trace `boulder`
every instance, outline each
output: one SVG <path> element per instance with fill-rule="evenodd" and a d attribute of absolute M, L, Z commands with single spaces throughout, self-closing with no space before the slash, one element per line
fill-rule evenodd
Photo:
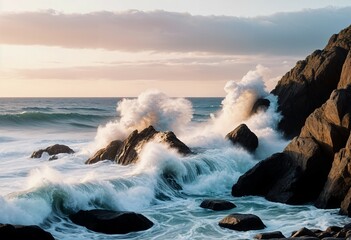
<path fill-rule="evenodd" d="M 115 161 L 118 164 L 127 165 L 131 163 L 135 163 L 138 159 L 138 155 L 143 148 L 148 142 L 153 141 L 166 144 L 172 148 L 176 149 L 180 154 L 190 154 L 191 150 L 182 142 L 177 138 L 173 132 L 159 132 L 155 130 L 151 125 L 140 132 L 136 130 L 131 133 L 124 141 L 117 140 L 112 142 L 106 147 L 98 151 L 90 158 L 86 162 L 86 164 L 90 164 L 98 162 L 106 159 Z"/>
<path fill-rule="evenodd" d="M 274 231 L 276 232 L 261 233 L 254 236 L 254 239 L 283 239 L 286 237 L 279 231 Z"/>
<path fill-rule="evenodd" d="M 241 124 L 236 128 L 232 131 L 226 135 L 226 138 L 230 140 L 234 145 L 237 144 L 241 145 L 244 148 L 250 152 L 251 152 L 255 151 L 258 146 L 258 139 L 256 135 L 248 128 L 246 124 Z"/>
<path fill-rule="evenodd" d="M 224 218 L 219 222 L 219 226 L 230 229 L 240 231 L 258 230 L 266 228 L 265 227 L 265 226 L 259 217 L 255 215 L 251 214 L 244 214 L 234 213 L 229 215 Z"/>
<path fill-rule="evenodd" d="M 228 201 L 223 200 L 209 199 L 205 199 L 200 205 L 200 207 L 207 209 L 210 209 L 215 211 L 228 210 L 235 208 L 236 206 L 235 204 Z"/>
<path fill-rule="evenodd" d="M 306 120 L 306 124 L 302 129 L 300 135 L 292 140 L 284 150 L 283 153 L 273 155 L 265 160 L 259 163 L 241 177 L 232 189 L 233 196 L 256 195 L 264 196 L 268 200 L 292 204 L 301 204 L 315 201 L 318 197 L 323 189 L 332 165 L 334 154 L 347 145 L 350 128 L 349 116 L 351 115 L 351 87 L 347 87 L 349 88 L 336 90 L 332 93 L 329 100 L 319 108 L 314 111 Z"/>
<path fill-rule="evenodd" d="M 3 239 L 27 240 L 31 239 L 50 240 L 54 240 L 54 238 L 50 233 L 45 231 L 39 227 L 37 226 L 28 226 L 16 225 L 4 224 L 0 224 L 0 238 Z"/>
<path fill-rule="evenodd" d="M 50 146 L 45 149 L 41 149 L 32 153 L 31 158 L 41 158 L 42 154 L 45 152 L 47 152 L 50 156 L 58 154 L 63 153 L 71 154 L 75 152 L 72 149 L 65 145 L 56 144 L 51 146 Z"/>
<path fill-rule="evenodd" d="M 324 50 L 317 50 L 302 61 L 297 62 L 296 66 L 286 74 L 281 79 L 271 93 L 278 97 L 278 110 L 282 113 L 283 117 L 279 124 L 279 128 L 284 132 L 287 137 L 291 138 L 298 135 L 306 119 L 315 109 L 319 107 L 327 100 L 331 93 L 338 85 L 345 60 L 351 45 L 351 25 L 338 34 L 332 36 Z"/>
<path fill-rule="evenodd" d="M 265 111 L 269 108 L 270 104 L 270 101 L 268 99 L 260 98 L 258 99 L 257 99 L 252 108 L 251 113 L 252 114 L 254 114 L 260 111 Z"/>
<path fill-rule="evenodd" d="M 346 88 L 348 84 L 349 86 L 351 83 L 351 50 L 350 50 L 347 56 L 344 64 L 342 70 L 340 80 L 338 84 L 338 88 Z"/>
<path fill-rule="evenodd" d="M 310 230 L 306 228 L 301 228 L 301 229 L 295 232 L 291 235 L 292 238 L 297 237 L 317 237 L 315 233 Z"/>
<path fill-rule="evenodd" d="M 152 227 L 153 223 L 148 219 L 144 216 L 140 214 L 132 212 L 122 212 L 96 209 L 94 210 L 85 211 L 81 210 L 76 213 L 69 216 L 69 217 L 73 223 L 83 226 L 93 231 L 98 232 L 109 234 L 125 234 L 131 232 L 141 231 L 146 230 Z"/>

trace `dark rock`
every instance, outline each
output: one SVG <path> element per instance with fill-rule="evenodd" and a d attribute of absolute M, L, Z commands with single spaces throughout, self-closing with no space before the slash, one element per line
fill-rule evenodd
<path fill-rule="evenodd" d="M 261 233 L 254 236 L 255 239 L 275 239 L 279 238 L 283 239 L 286 237 L 279 231 L 274 231 L 276 232 Z"/>
<path fill-rule="evenodd" d="M 347 139 L 350 134 L 350 124 L 347 116 L 351 116 L 351 88 L 336 90 L 332 93 L 329 100 L 321 107 L 317 109 L 308 117 L 299 137 L 294 138 L 288 145 L 282 153 L 273 155 L 265 160 L 260 162 L 241 177 L 232 189 L 233 196 L 256 195 L 264 196 L 268 200 L 292 204 L 300 204 L 315 201 L 318 197 L 323 189 L 332 165 L 334 153 L 338 151 L 347 144 Z"/>
<path fill-rule="evenodd" d="M 340 212 L 339 213 L 343 215 L 348 215 L 346 216 L 351 217 L 351 187 L 348 191 L 348 192 L 345 197 L 341 204 L 340 208 Z"/>
<path fill-rule="evenodd" d="M 56 160 L 58 159 L 57 155 L 54 155 L 50 157 L 49 160 L 49 161 Z"/>
<path fill-rule="evenodd" d="M 50 233 L 45 231 L 39 227 L 37 226 L 24 226 L 16 225 L 4 224 L 0 224 L 0 238 L 3 239 L 25 240 L 35 239 L 46 240 L 54 240 L 54 238 Z"/>
<path fill-rule="evenodd" d="M 255 215 L 251 214 L 243 214 L 235 213 L 227 216 L 219 222 L 219 226 L 230 229 L 240 231 L 259 230 L 265 228 L 265 226 L 259 217 Z"/>
<path fill-rule="evenodd" d="M 342 69 L 347 55 L 350 49 L 351 41 L 351 26 L 336 35 L 332 36 L 328 44 L 324 50 L 318 50 L 313 53 L 304 60 L 297 62 L 296 66 L 279 81 L 272 93 L 278 97 L 278 110 L 282 112 L 283 118 L 279 124 L 279 128 L 284 132 L 287 137 L 291 138 L 298 135 L 306 119 L 315 109 L 319 107 L 327 100 L 331 93 L 337 86 L 340 79 Z"/>
<path fill-rule="evenodd" d="M 316 234 L 319 239 L 321 239 L 329 237 L 333 237 L 333 235 L 329 232 L 325 232 L 327 231 Z"/>
<path fill-rule="evenodd" d="M 349 52 L 344 63 L 340 79 L 338 86 L 338 88 L 346 88 L 348 84 L 349 86 L 351 83 L 351 51 L 349 51 Z"/>
<path fill-rule="evenodd" d="M 301 228 L 301 229 L 292 234 L 291 238 L 292 237 L 317 237 L 315 233 L 314 233 L 310 230 L 306 228 Z"/>
<path fill-rule="evenodd" d="M 65 145 L 56 144 L 51 146 L 50 146 L 45 149 L 41 149 L 32 153 L 31 158 L 41 158 L 42 154 L 45 152 L 47 152 L 50 156 L 62 153 L 66 153 L 71 154 L 75 152 L 72 149 Z"/>
<path fill-rule="evenodd" d="M 177 138 L 173 132 L 159 132 L 155 130 L 151 125 L 140 132 L 136 130 L 131 133 L 123 142 L 118 140 L 112 142 L 105 148 L 101 149 L 95 153 L 93 157 L 89 158 L 86 162 L 86 164 L 90 164 L 95 163 L 99 161 L 107 159 L 112 160 L 119 164 L 126 165 L 131 163 L 135 163 L 138 159 L 138 155 L 147 142 L 154 141 L 166 144 L 172 148 L 176 149 L 180 154 L 190 154 L 191 150 L 182 142 Z"/>
<path fill-rule="evenodd" d="M 230 140 L 233 144 L 238 144 L 242 146 L 244 148 L 251 152 L 255 151 L 258 146 L 258 139 L 256 135 L 244 124 L 241 124 L 231 132 L 226 135 L 226 138 Z"/>
<path fill-rule="evenodd" d="M 265 111 L 269 108 L 270 104 L 270 101 L 268 99 L 260 98 L 258 99 L 257 99 L 252 108 L 251 113 L 252 114 L 254 114 L 260 111 Z"/>
<path fill-rule="evenodd" d="M 343 226 L 345 227 L 342 228 L 346 229 L 351 230 L 351 223 L 349 223 Z"/>
<path fill-rule="evenodd" d="M 208 209 L 211 209 L 215 211 L 227 210 L 232 209 L 236 207 L 236 205 L 228 201 L 223 200 L 209 199 L 205 199 L 200 205 L 200 207 Z"/>
<path fill-rule="evenodd" d="M 331 226 L 329 227 L 324 231 L 329 232 L 339 232 L 344 228 L 337 226 Z"/>
<path fill-rule="evenodd" d="M 83 211 L 83 210 L 69 216 L 69 217 L 73 223 L 83 226 L 93 231 L 98 232 L 109 234 L 125 234 L 131 232 L 141 231 L 146 230 L 152 227 L 153 223 L 143 215 L 132 212 L 121 212 L 106 210 L 100 210 L 96 209 L 96 210 Z"/>

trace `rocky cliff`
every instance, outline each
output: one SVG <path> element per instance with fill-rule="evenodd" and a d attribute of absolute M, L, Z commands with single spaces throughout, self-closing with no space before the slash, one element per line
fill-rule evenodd
<path fill-rule="evenodd" d="M 296 66 L 282 78 L 276 87 L 272 92 L 278 96 L 279 102 L 279 108 L 284 117 L 279 126 L 287 136 L 296 136 L 287 146 L 282 153 L 278 153 L 260 162 L 241 177 L 233 187 L 232 192 L 233 196 L 256 195 L 264 196 L 268 200 L 292 204 L 300 204 L 310 202 L 314 202 L 317 207 L 324 208 L 330 208 L 341 207 L 341 213 L 351 215 L 351 156 L 351 137 L 350 133 L 351 127 L 351 33 L 351 26 L 336 35 L 333 35 L 324 50 L 315 52 L 303 61 L 298 62 Z"/>

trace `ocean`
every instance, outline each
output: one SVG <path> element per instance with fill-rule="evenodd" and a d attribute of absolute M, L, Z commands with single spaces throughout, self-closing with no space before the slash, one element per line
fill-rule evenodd
<path fill-rule="evenodd" d="M 227 96 L 223 98 L 171 98 L 156 91 L 146 92 L 135 98 L 0 98 L 0 223 L 28 225 L 38 225 L 50 233 L 57 239 L 243 239 L 252 239 L 254 235 L 261 232 L 280 231 L 288 237 L 292 231 L 304 227 L 324 229 L 332 225 L 342 225 L 348 222 L 348 217 L 338 215 L 338 209 L 326 210 L 318 209 L 311 205 L 292 206 L 279 203 L 268 202 L 264 198 L 252 196 L 237 198 L 231 196 L 231 188 L 240 176 L 262 159 L 282 150 L 288 143 L 275 128 L 281 116 L 276 111 L 277 106 L 275 97 L 261 91 L 257 91 L 231 83 L 226 86 Z M 135 164 L 124 166 L 105 161 L 90 165 L 83 164 L 95 151 L 110 141 L 116 139 L 123 139 L 134 129 L 140 129 L 151 124 L 158 130 L 166 131 L 171 130 L 197 154 L 182 157 L 164 145 L 153 143 L 148 144 L 142 152 L 139 161 Z M 149 230 L 121 235 L 108 235 L 96 233 L 74 224 L 69 220 L 68 215 L 75 212 L 94 208 L 133 211 L 143 214 L 153 222 L 154 226 Z M 267 227 L 265 230 L 239 232 L 219 227 L 218 222 L 227 215 L 234 212 L 241 213 L 252 213 L 258 215 Z M 239 147 L 232 145 L 223 137 L 244 121 L 259 138 L 259 147 L 253 155 Z M 57 143 L 68 145 L 77 153 L 71 155 L 59 154 L 59 160 L 49 161 L 49 156 L 44 154 L 39 160 L 30 158 L 32 152 Z M 199 208 L 200 203 L 207 198 L 228 200 L 236 204 L 237 208 L 231 210 L 216 212 Z M 271 101 L 269 110 L 252 115 L 249 110 L 254 100 L 263 95 Z M 163 173 L 171 173 L 182 189 L 174 189 L 167 184 L 163 178 Z"/>

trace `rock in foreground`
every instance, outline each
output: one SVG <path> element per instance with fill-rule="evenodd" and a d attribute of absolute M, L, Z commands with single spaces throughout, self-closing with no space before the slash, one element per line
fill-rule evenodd
<path fill-rule="evenodd" d="M 286 237 L 279 231 L 274 231 L 276 232 L 261 233 L 254 236 L 254 239 L 283 239 Z"/>
<path fill-rule="evenodd" d="M 83 226 L 93 231 L 98 232 L 109 234 L 125 234 L 131 232 L 141 231 L 146 230 L 152 227 L 153 223 L 148 219 L 144 216 L 140 214 L 132 212 L 122 212 L 106 210 L 101 210 L 97 209 L 95 210 L 84 211 L 82 210 L 69 216 L 69 217 L 73 223 Z"/>
<path fill-rule="evenodd" d="M 265 228 L 265 226 L 259 217 L 255 215 L 251 214 L 243 214 L 235 213 L 229 215 L 223 219 L 219 222 L 219 226 L 230 229 L 240 231 L 259 230 Z"/>
<path fill-rule="evenodd" d="M 236 205 L 228 201 L 223 200 L 209 199 L 205 199 L 200 205 L 200 207 L 207 209 L 210 209 L 216 211 L 228 210 L 232 209 L 236 207 Z"/>
<path fill-rule="evenodd" d="M 29 240 L 33 239 L 48 240 L 54 240 L 54 238 L 50 233 L 45 231 L 39 227 L 37 226 L 26 226 L 16 225 L 4 224 L 0 224 L 0 238 L 2 239 Z"/>
<path fill-rule="evenodd" d="M 237 144 L 241 145 L 244 148 L 250 152 L 254 152 L 258 146 L 258 139 L 256 135 L 248 128 L 246 124 L 241 124 L 231 132 L 226 135 L 226 138 L 230 140 L 234 145 Z"/>
<path fill-rule="evenodd" d="M 90 164 L 98 162 L 104 160 L 110 160 L 114 161 L 118 164 L 127 165 L 135 162 L 138 160 L 138 156 L 140 152 L 147 143 L 153 141 L 166 144 L 172 148 L 176 149 L 180 154 L 190 154 L 191 150 L 182 142 L 177 138 L 173 132 L 162 132 L 156 131 L 151 125 L 140 132 L 136 130 L 131 133 L 128 138 L 123 141 L 116 140 L 112 142 L 105 148 L 99 150 L 90 158 L 86 162 L 86 164 Z"/>
<path fill-rule="evenodd" d="M 45 152 L 47 152 L 50 156 L 58 154 L 63 153 L 71 154 L 75 152 L 72 149 L 65 145 L 56 144 L 51 146 L 50 146 L 45 149 L 41 149 L 32 153 L 31 158 L 41 158 L 42 154 Z"/>

